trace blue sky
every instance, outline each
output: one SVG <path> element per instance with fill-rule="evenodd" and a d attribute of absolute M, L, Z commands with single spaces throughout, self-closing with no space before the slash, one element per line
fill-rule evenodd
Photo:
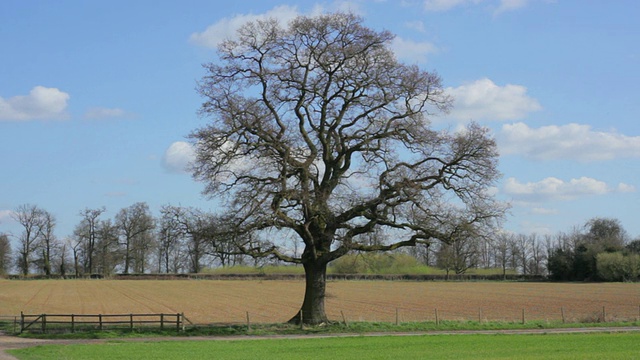
<path fill-rule="evenodd" d="M 195 91 L 196 81 L 205 74 L 200 64 L 213 60 L 215 43 L 232 35 L 241 22 L 271 15 L 285 22 L 297 15 L 348 9 L 363 16 L 367 25 L 398 34 L 391 46 L 400 60 L 440 73 L 448 92 L 456 98 L 454 110 L 448 115 L 434 119 L 435 126 L 456 128 L 472 119 L 492 129 L 500 147 L 503 178 L 496 188 L 497 197 L 513 204 L 504 228 L 521 233 L 553 234 L 580 226 L 593 217 L 617 217 L 632 237 L 640 236 L 640 201 L 640 46 L 640 3 L 634 0 L 533 0 L 277 1 L 66 1 L 3 0 L 0 6 L 0 231 L 19 235 L 20 229 L 9 214 L 21 204 L 35 204 L 54 214 L 58 220 L 57 237 L 71 236 L 82 209 L 106 207 L 105 219 L 136 202 L 147 202 L 155 214 L 163 204 L 194 206 L 213 211 L 217 203 L 201 197 L 202 186 L 183 170 L 191 150 L 184 142 L 187 134 L 207 121 L 196 114 L 202 100 Z"/>

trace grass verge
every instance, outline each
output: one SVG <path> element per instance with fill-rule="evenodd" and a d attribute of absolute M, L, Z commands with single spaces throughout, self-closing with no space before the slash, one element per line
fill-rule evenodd
<path fill-rule="evenodd" d="M 640 351 L 639 335 L 627 333 L 597 334 L 516 335 L 415 336 L 346 337 L 328 338 L 279 339 L 244 341 L 187 341 L 133 342 L 116 341 L 98 344 L 64 345 L 48 345 L 8 351 L 20 360 L 55 359 L 82 360 L 103 359 L 151 359 L 155 360 L 176 359 L 246 359 L 250 358 L 269 359 L 363 359 L 453 359 L 460 360 L 481 358 L 486 359 L 630 359 L 635 358 Z"/>
<path fill-rule="evenodd" d="M 529 329 L 580 328 L 615 327 L 621 327 L 640 326 L 640 321 L 620 322 L 576 323 L 569 323 L 538 321 L 532 321 L 524 323 L 504 322 L 442 321 L 437 324 L 433 322 L 404 322 L 399 324 L 382 322 L 372 322 L 334 323 L 318 326 L 303 326 L 288 324 L 253 324 L 249 327 L 245 324 L 223 324 L 191 326 L 180 332 L 173 330 L 161 330 L 157 328 L 136 328 L 132 330 L 128 328 L 115 328 L 101 331 L 95 330 L 80 331 L 71 333 L 67 330 L 43 334 L 26 332 L 18 336 L 32 338 L 59 339 L 101 339 L 178 336 L 184 337 L 197 336 L 227 336 L 250 335 L 260 336 L 277 335 L 342 334 L 393 333 L 475 330 L 506 330 Z M 0 328 L 7 333 L 13 333 L 11 324 L 5 323 L 4 327 L 0 322 Z"/>

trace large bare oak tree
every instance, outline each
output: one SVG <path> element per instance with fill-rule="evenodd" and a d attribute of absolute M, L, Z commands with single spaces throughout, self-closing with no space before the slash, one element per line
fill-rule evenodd
<path fill-rule="evenodd" d="M 389 47 L 394 35 L 386 31 L 375 31 L 363 25 L 363 20 L 353 14 L 337 13 L 310 17 L 299 17 L 285 26 L 274 20 L 251 22 L 241 28 L 236 39 L 227 40 L 219 46 L 217 60 L 205 65 L 206 74 L 197 87 L 205 100 L 200 113 L 212 121 L 190 135 L 197 149 L 193 171 L 196 179 L 205 183 L 205 195 L 226 200 L 227 224 L 234 224 L 237 250 L 256 257 L 272 256 L 282 261 L 303 264 L 306 276 L 306 291 L 301 309 L 290 321 L 317 324 L 327 321 L 324 304 L 326 264 L 352 251 L 385 251 L 455 238 L 457 232 L 488 225 L 503 213 L 503 208 L 495 202 L 488 191 L 498 177 L 496 144 L 486 129 L 473 124 L 457 132 L 435 131 L 429 117 L 448 110 L 452 101 L 444 92 L 439 75 L 399 62 Z M 296 256 L 279 237 L 289 231 L 303 243 L 302 255 Z M 382 243 L 368 241 L 373 233 L 384 233 L 387 240 Z"/>

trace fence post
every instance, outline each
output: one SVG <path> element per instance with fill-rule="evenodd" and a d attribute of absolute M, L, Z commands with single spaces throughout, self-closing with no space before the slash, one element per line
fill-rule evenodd
<path fill-rule="evenodd" d="M 102 314 L 100 314 L 98 315 L 99 319 L 99 330 L 103 330 L 103 327 Z"/>
<path fill-rule="evenodd" d="M 435 312 L 435 321 L 436 325 L 439 325 L 439 321 L 438 310 L 436 307 Z"/>
<path fill-rule="evenodd" d="M 344 324 L 346 327 L 350 327 L 349 326 L 347 322 L 346 318 L 343 311 L 341 309 L 341 313 Z"/>
<path fill-rule="evenodd" d="M 561 312 L 562 322 L 564 325 L 565 321 L 565 316 L 564 309 L 565 308 L 561 307 Z"/>
<path fill-rule="evenodd" d="M 75 331 L 75 321 L 74 314 L 71 314 L 71 332 L 74 333 Z"/>
<path fill-rule="evenodd" d="M 161 330 L 164 330 L 164 315 L 162 312 L 160 315 L 160 326 Z"/>
<path fill-rule="evenodd" d="M 525 310 L 523 307 L 522 312 L 522 324 L 524 325 L 526 320 L 525 319 Z"/>
<path fill-rule="evenodd" d="M 133 320 L 133 314 L 130 314 L 130 329 L 132 332 L 134 327 Z"/>
<path fill-rule="evenodd" d="M 396 316 L 395 325 L 398 326 L 399 324 L 399 310 L 396 306 L 396 310 L 395 314 Z"/>
<path fill-rule="evenodd" d="M 20 333 L 22 333 L 24 329 L 24 313 L 21 311 L 20 317 L 21 315 L 20 326 Z"/>
<path fill-rule="evenodd" d="M 180 315 L 182 314 L 178 313 L 176 315 L 176 328 L 177 332 L 180 332 L 180 322 L 181 318 Z"/>
<path fill-rule="evenodd" d="M 478 319 L 480 324 L 482 324 L 483 321 L 482 316 L 482 308 L 480 308 L 479 311 L 479 315 Z"/>
<path fill-rule="evenodd" d="M 606 322 L 606 309 L 604 305 L 602 308 L 602 322 Z"/>
<path fill-rule="evenodd" d="M 247 333 L 250 333 L 251 332 L 251 328 L 250 317 L 248 310 L 246 313 L 247 329 Z"/>
<path fill-rule="evenodd" d="M 43 334 L 46 333 L 46 314 L 42 314 L 41 316 L 42 330 Z"/>
<path fill-rule="evenodd" d="M 303 312 L 304 311 L 300 310 L 300 329 L 303 330 Z"/>

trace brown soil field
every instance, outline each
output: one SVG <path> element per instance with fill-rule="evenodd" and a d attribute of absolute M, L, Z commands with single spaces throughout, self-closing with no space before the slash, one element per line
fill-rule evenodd
<path fill-rule="evenodd" d="M 437 310 L 439 320 L 521 321 L 524 312 L 526 320 L 561 321 L 563 310 L 567 322 L 599 321 L 604 311 L 607 321 L 622 320 L 635 320 L 640 318 L 640 283 L 570 283 L 452 282 L 372 281 L 332 281 L 327 284 L 326 312 L 331 319 L 342 320 L 342 313 L 348 321 L 395 321 L 397 312 L 400 321 L 433 321 Z M 304 282 L 297 280 L 80 280 L 0 280 L 0 315 L 39 314 L 118 314 L 141 313 L 184 313 L 193 323 L 244 323 L 248 312 L 253 323 L 285 322 L 298 310 L 303 298 Z"/>

